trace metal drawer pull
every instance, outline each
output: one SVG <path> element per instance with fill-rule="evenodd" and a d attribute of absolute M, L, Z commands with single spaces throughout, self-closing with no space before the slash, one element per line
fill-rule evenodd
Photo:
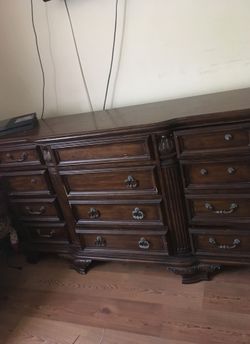
<path fill-rule="evenodd" d="M 89 212 L 88 213 L 90 219 L 96 219 L 100 217 L 100 212 L 95 208 L 90 208 Z"/>
<path fill-rule="evenodd" d="M 133 219 L 137 220 L 141 220 L 145 217 L 144 216 L 143 210 L 142 212 L 139 208 L 135 208 L 132 212 L 132 215 Z"/>
<path fill-rule="evenodd" d="M 7 153 L 6 156 L 7 159 L 11 160 L 11 162 L 23 162 L 27 160 L 28 156 L 29 155 L 25 152 L 24 152 L 20 155 L 22 156 L 18 159 L 15 159 L 11 153 Z"/>
<path fill-rule="evenodd" d="M 31 208 L 28 206 L 26 206 L 25 209 L 28 213 L 28 214 L 33 215 L 39 215 L 44 214 L 44 213 L 46 209 L 44 206 L 41 206 L 39 210 L 36 211 Z"/>
<path fill-rule="evenodd" d="M 206 169 L 202 168 L 200 171 L 200 174 L 204 176 L 208 175 L 208 171 Z"/>
<path fill-rule="evenodd" d="M 216 214 L 223 215 L 225 215 L 233 213 L 238 207 L 239 206 L 235 203 L 232 203 L 229 208 L 230 209 L 216 210 L 215 211 L 215 207 L 211 204 L 207 202 L 204 205 L 207 210 L 211 211 Z"/>
<path fill-rule="evenodd" d="M 95 242 L 95 246 L 99 247 L 103 247 L 106 246 L 106 240 L 101 236 L 97 236 Z"/>
<path fill-rule="evenodd" d="M 124 182 L 127 187 L 127 188 L 134 189 L 138 187 L 139 183 L 133 176 L 129 175 L 125 181 Z"/>
<path fill-rule="evenodd" d="M 227 141 L 231 141 L 233 139 L 233 135 L 228 133 L 227 132 L 224 136 L 224 139 Z"/>
<path fill-rule="evenodd" d="M 230 175 L 234 175 L 236 173 L 236 169 L 232 167 L 229 167 L 227 170 L 228 174 Z"/>
<path fill-rule="evenodd" d="M 40 229 L 36 229 L 37 234 L 42 238 L 52 238 L 56 233 L 56 231 L 54 230 L 52 230 L 48 233 L 50 234 L 41 234 L 41 230 Z"/>
<path fill-rule="evenodd" d="M 32 184 L 36 184 L 37 183 L 37 179 L 36 178 L 32 178 L 31 181 Z"/>
<path fill-rule="evenodd" d="M 223 249 L 233 249 L 240 245 L 240 240 L 236 238 L 233 242 L 232 245 L 223 245 L 223 244 L 221 245 L 217 243 L 215 239 L 210 237 L 208 241 L 209 243 L 210 244 L 216 247 L 216 248 Z"/>
<path fill-rule="evenodd" d="M 138 242 L 138 244 L 139 248 L 144 249 L 149 249 L 150 245 L 149 241 L 148 241 L 144 238 L 142 236 Z"/>

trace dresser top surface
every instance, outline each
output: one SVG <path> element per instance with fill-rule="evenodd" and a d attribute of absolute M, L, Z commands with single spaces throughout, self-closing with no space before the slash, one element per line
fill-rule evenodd
<path fill-rule="evenodd" d="M 139 105 L 120 108 L 110 110 L 48 118 L 39 121 L 39 126 L 35 129 L 22 133 L 10 135 L 1 138 L 1 142 L 24 139 L 29 141 L 63 136 L 86 135 L 93 133 L 102 133 L 108 131 L 131 128 L 140 129 L 161 123 L 171 126 L 172 124 L 178 127 L 193 125 L 202 125 L 218 121 L 222 123 L 224 119 L 228 121 L 250 120 L 250 88 L 236 90 L 171 100 Z"/>

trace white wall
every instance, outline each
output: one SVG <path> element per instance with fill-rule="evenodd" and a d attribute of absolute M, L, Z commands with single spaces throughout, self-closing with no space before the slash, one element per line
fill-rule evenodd
<path fill-rule="evenodd" d="M 115 81 L 120 44 L 118 44 L 110 93 L 107 105 L 115 107 L 148 102 L 250 86 L 250 0 L 126 0 L 120 0 L 119 11 L 118 42 L 121 41 L 124 10 L 126 14 L 124 33 L 119 72 Z M 41 109 L 41 77 L 31 24 L 30 0 L 0 0 L 0 117 L 4 118 L 19 114 L 35 111 L 40 115 Z M 89 111 L 89 106 L 83 86 L 75 51 L 63 0 L 53 0 L 45 4 L 42 0 L 34 0 L 35 18 L 46 76 L 46 117 L 50 116 Z M 72 17 L 92 101 L 95 110 L 102 109 L 111 51 L 115 0 L 67 0 Z"/>

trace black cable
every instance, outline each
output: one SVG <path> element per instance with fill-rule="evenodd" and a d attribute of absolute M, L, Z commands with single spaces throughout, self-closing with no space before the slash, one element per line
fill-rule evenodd
<path fill-rule="evenodd" d="M 67 3 L 67 0 L 64 0 L 65 5 L 69 21 L 71 29 L 73 39 L 77 56 L 80 69 L 82 78 L 85 88 L 90 107 L 92 112 L 94 111 L 93 108 L 89 92 L 83 69 L 82 63 L 81 61 L 79 52 L 76 40 L 73 26 L 71 17 Z"/>
<path fill-rule="evenodd" d="M 116 0 L 115 11 L 115 21 L 114 26 L 113 41 L 112 50 L 110 66 L 107 82 L 105 94 L 103 108 L 104 111 L 106 109 L 106 105 L 109 88 L 110 80 L 112 72 L 114 56 L 115 47 L 116 43 L 117 23 L 118 15 L 118 6 L 119 0 Z"/>
<path fill-rule="evenodd" d="M 33 0 L 31 0 L 31 15 L 32 25 L 34 33 L 36 46 L 38 56 L 41 70 L 42 76 L 42 80 L 43 84 L 42 89 L 42 106 L 41 119 L 43 119 L 45 107 L 45 75 L 43 66 L 38 42 L 38 38 L 35 25 L 34 16 Z"/>

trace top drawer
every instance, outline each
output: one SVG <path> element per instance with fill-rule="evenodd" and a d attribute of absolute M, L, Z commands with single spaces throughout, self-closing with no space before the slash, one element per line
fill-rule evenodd
<path fill-rule="evenodd" d="M 34 145 L 19 145 L 21 146 L 1 147 L 0 148 L 0 167 L 4 167 L 32 165 L 36 165 L 41 163 L 40 156 L 37 147 Z"/>
<path fill-rule="evenodd" d="M 78 163 L 88 163 L 103 162 L 118 161 L 143 160 L 149 160 L 152 158 L 148 136 L 141 136 L 143 137 L 129 138 L 117 138 L 99 141 L 93 141 L 89 142 L 83 141 L 51 145 L 53 150 L 54 150 L 57 162 L 61 165 L 64 165 Z"/>
<path fill-rule="evenodd" d="M 247 129 L 227 128 L 219 130 L 211 127 L 204 129 L 196 129 L 177 132 L 176 131 L 175 136 L 177 141 L 178 153 L 179 157 L 185 157 L 197 155 L 202 155 L 212 153 L 217 153 L 226 154 L 236 150 L 236 148 L 238 152 L 240 149 L 247 150 L 249 149 L 249 130 Z"/>

